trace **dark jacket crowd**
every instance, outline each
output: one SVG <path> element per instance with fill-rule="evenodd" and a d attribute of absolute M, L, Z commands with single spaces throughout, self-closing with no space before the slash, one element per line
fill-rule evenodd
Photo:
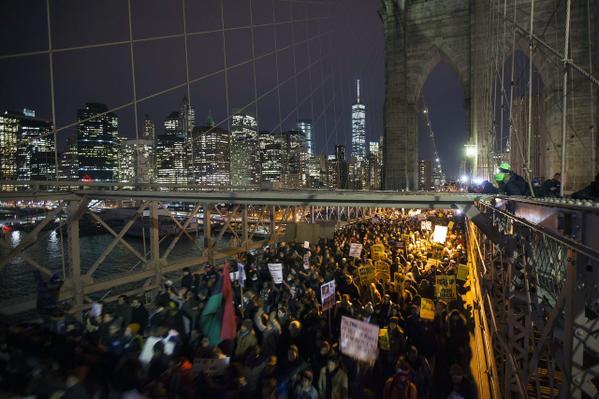
<path fill-rule="evenodd" d="M 203 266 L 196 270 L 185 269 L 182 276 L 170 276 L 154 298 L 121 296 L 116 303 L 95 304 L 80 320 L 68 315 L 46 319 L 45 323 L 12 325 L 0 332 L 0 391 L 8 394 L 44 398 L 249 398 L 332 399 L 355 398 L 416 399 L 438 398 L 465 399 L 477 397 L 470 370 L 471 315 L 463 297 L 468 288 L 466 282 L 457 279 L 457 296 L 440 300 L 435 293 L 435 275 L 457 275 L 459 265 L 468 264 L 463 223 L 451 213 L 427 212 L 420 214 L 388 211 L 337 229 L 333 238 L 311 243 L 279 243 L 246 253 L 238 259 L 229 259 L 237 324 L 236 338 L 216 344 L 203 334 L 202 311 L 222 273 L 223 265 Z M 386 343 L 380 343 L 375 362 L 364 363 L 342 353 L 339 341 L 342 316 L 354 318 L 387 329 Z M 383 244 L 390 273 L 367 282 L 359 282 L 358 267 L 369 262 L 372 244 Z M 433 243 L 431 231 L 421 229 L 424 217 L 435 225 L 452 226 L 444 244 Z M 324 312 L 319 288 L 331 279 L 336 282 L 335 304 Z M 284 282 L 275 285 L 268 267 L 268 263 L 282 263 Z M 422 299 L 434 300 L 434 319 L 421 318 Z M 362 244 L 361 254 L 355 258 L 348 256 L 352 242 Z"/>

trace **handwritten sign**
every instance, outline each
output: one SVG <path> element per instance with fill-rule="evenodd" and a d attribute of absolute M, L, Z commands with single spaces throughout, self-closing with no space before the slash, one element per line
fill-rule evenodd
<path fill-rule="evenodd" d="M 373 244 L 371 248 L 371 255 L 373 260 L 378 260 L 383 259 L 386 257 L 385 252 L 385 248 L 383 244 Z"/>
<path fill-rule="evenodd" d="M 435 225 L 434 231 L 433 234 L 433 242 L 442 244 L 445 243 L 447 236 L 448 231 L 448 227 L 447 226 Z"/>
<path fill-rule="evenodd" d="M 457 280 L 464 281 L 466 281 L 468 278 L 469 272 L 469 268 L 467 265 L 459 264 L 457 270 Z"/>
<path fill-rule="evenodd" d="M 309 250 L 303 257 L 303 266 L 305 270 L 309 270 L 310 268 L 310 259 L 311 253 Z"/>
<path fill-rule="evenodd" d="M 363 246 L 362 244 L 357 243 L 353 243 L 350 245 L 349 256 L 351 257 L 358 258 L 360 257 Z"/>
<path fill-rule="evenodd" d="M 321 298 L 323 311 L 333 308 L 335 301 L 335 280 L 331 280 L 321 286 Z"/>
<path fill-rule="evenodd" d="M 378 355 L 379 329 L 377 325 L 371 324 L 344 316 L 342 316 L 341 324 L 340 349 L 342 353 L 352 358 L 372 364 L 375 362 Z"/>
<path fill-rule="evenodd" d="M 438 299 L 455 299 L 457 295 L 456 284 L 456 275 L 436 275 L 435 278 L 435 294 Z"/>
<path fill-rule="evenodd" d="M 269 270 L 274 283 L 277 284 L 281 284 L 283 281 L 283 275 L 282 264 L 280 263 L 270 263 L 269 262 L 268 267 Z"/>
<path fill-rule="evenodd" d="M 427 260 L 426 269 L 434 268 L 432 267 L 437 267 L 441 265 L 441 261 L 437 259 L 429 259 Z"/>
<path fill-rule="evenodd" d="M 381 260 L 378 260 L 374 262 L 375 270 L 375 276 L 377 279 L 382 278 L 386 281 L 390 281 L 390 267 L 389 263 L 386 262 Z"/>
<path fill-rule="evenodd" d="M 432 222 L 427 220 L 423 221 L 421 221 L 421 230 L 426 231 L 431 231 L 432 229 Z"/>
<path fill-rule="evenodd" d="M 310 247 L 309 241 L 304 241 L 303 247 L 306 249 L 309 249 Z"/>
<path fill-rule="evenodd" d="M 426 320 L 434 320 L 435 316 L 435 305 L 433 300 L 425 298 L 421 298 L 420 314 L 420 318 Z"/>
<path fill-rule="evenodd" d="M 364 285 L 369 284 L 375 281 L 375 270 L 374 266 L 370 265 L 363 265 L 358 268 L 357 271 L 360 282 L 360 283 Z"/>

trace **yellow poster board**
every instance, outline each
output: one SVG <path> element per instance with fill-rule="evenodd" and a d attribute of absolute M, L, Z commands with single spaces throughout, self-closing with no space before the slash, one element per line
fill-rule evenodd
<path fill-rule="evenodd" d="M 455 299 L 457 295 L 456 284 L 456 276 L 452 275 L 435 275 L 435 294 L 438 299 Z"/>
<path fill-rule="evenodd" d="M 429 320 L 434 320 L 435 316 L 435 305 L 433 300 L 425 298 L 421 298 L 420 314 L 420 318 L 422 319 Z"/>
<path fill-rule="evenodd" d="M 378 260 L 374 262 L 375 270 L 375 277 L 378 279 L 382 278 L 386 281 L 390 281 L 390 264 L 387 262 L 380 260 Z"/>
<path fill-rule="evenodd" d="M 370 265 L 365 265 L 358 268 L 357 271 L 360 283 L 364 285 L 369 284 L 375 281 L 375 270 L 374 266 Z"/>
<path fill-rule="evenodd" d="M 469 268 L 467 265 L 459 264 L 457 270 L 457 280 L 464 281 L 466 281 L 468 278 L 469 272 Z"/>
<path fill-rule="evenodd" d="M 371 246 L 371 255 L 372 259 L 376 261 L 377 260 L 386 259 L 385 248 L 383 244 L 375 244 Z"/>
<path fill-rule="evenodd" d="M 452 230 L 454 226 L 454 221 L 450 221 L 448 224 L 448 230 L 451 231 L 452 231 Z"/>
<path fill-rule="evenodd" d="M 390 342 L 388 333 L 388 329 L 384 328 L 383 328 L 379 330 L 379 345 L 381 349 L 381 350 L 388 351 L 391 349 L 390 346 Z"/>

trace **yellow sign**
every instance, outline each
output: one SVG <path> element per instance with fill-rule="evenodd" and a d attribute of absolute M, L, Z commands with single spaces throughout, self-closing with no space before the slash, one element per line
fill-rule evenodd
<path fill-rule="evenodd" d="M 434 320 L 435 316 L 435 305 L 433 300 L 424 298 L 421 298 L 420 314 L 420 318 L 422 319 L 429 320 Z"/>
<path fill-rule="evenodd" d="M 386 281 L 390 281 L 390 264 L 386 262 L 381 260 L 378 260 L 374 262 L 375 268 L 375 275 L 377 279 L 382 278 Z"/>
<path fill-rule="evenodd" d="M 373 244 L 371 248 L 371 255 L 373 260 L 374 260 L 386 259 L 385 248 L 383 244 Z"/>
<path fill-rule="evenodd" d="M 459 264 L 457 270 L 457 280 L 464 281 L 466 281 L 468 278 L 469 272 L 469 268 L 467 265 Z"/>
<path fill-rule="evenodd" d="M 455 299 L 457 295 L 456 284 L 456 276 L 452 275 L 437 275 L 435 278 L 435 294 L 438 299 Z"/>
<path fill-rule="evenodd" d="M 390 346 L 390 342 L 387 328 L 383 328 L 379 330 L 379 343 L 381 350 L 388 351 L 391 349 Z"/>
<path fill-rule="evenodd" d="M 441 261 L 437 259 L 429 259 L 427 260 L 426 269 L 434 268 L 432 267 L 437 267 L 441 265 Z"/>
<path fill-rule="evenodd" d="M 365 265 L 358 268 L 357 271 L 360 283 L 364 285 L 369 284 L 375 281 L 375 268 L 371 265 Z"/>
<path fill-rule="evenodd" d="M 452 230 L 454 226 L 454 221 L 450 221 L 448 224 L 448 230 L 451 231 L 452 231 Z"/>
<path fill-rule="evenodd" d="M 399 272 L 395 272 L 394 274 L 394 278 L 393 280 L 396 288 L 399 291 L 400 295 L 403 294 L 404 284 L 404 275 Z"/>

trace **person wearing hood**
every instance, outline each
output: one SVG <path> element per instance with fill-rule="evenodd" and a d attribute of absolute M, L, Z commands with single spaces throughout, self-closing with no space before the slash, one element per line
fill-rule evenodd
<path fill-rule="evenodd" d="M 235 348 L 234 355 L 236 359 L 243 362 L 250 348 L 256 346 L 257 340 L 255 332 L 253 328 L 253 323 L 251 319 L 245 319 L 242 323 L 236 340 L 236 344 Z"/>

